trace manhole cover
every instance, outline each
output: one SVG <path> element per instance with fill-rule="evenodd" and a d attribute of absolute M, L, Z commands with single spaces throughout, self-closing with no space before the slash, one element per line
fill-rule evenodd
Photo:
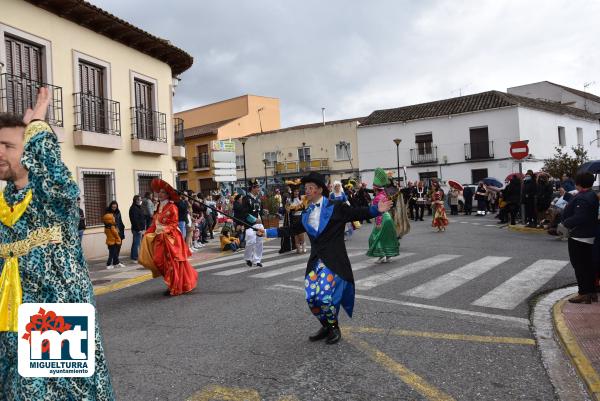
<path fill-rule="evenodd" d="M 106 279 L 102 280 L 102 279 L 100 280 L 93 280 L 92 283 L 94 285 L 99 285 L 111 282 L 111 280 Z"/>

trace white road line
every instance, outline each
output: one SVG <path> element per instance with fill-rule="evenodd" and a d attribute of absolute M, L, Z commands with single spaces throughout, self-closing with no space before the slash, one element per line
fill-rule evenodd
<path fill-rule="evenodd" d="M 246 265 L 244 267 L 226 270 L 212 274 L 214 275 L 229 276 L 246 272 L 256 270 L 260 270 L 260 269 L 264 270 L 268 266 L 264 267 L 255 267 L 251 268 Z M 303 254 L 295 256 L 286 258 L 282 261 L 274 261 L 278 264 L 285 262 L 290 262 L 303 259 L 306 261 L 308 260 L 309 256 L 308 254 Z M 266 257 L 268 258 L 263 258 L 263 261 L 270 258 Z M 279 256 L 277 255 L 273 255 L 272 257 Z"/>
<path fill-rule="evenodd" d="M 360 290 L 368 290 L 392 280 L 407 276 L 460 257 L 460 255 L 455 255 L 441 254 L 433 257 L 412 263 L 405 266 L 401 266 L 386 272 L 379 274 L 373 275 L 367 278 L 356 281 L 356 288 Z"/>
<path fill-rule="evenodd" d="M 510 257 L 488 256 L 475 261 L 435 279 L 406 291 L 401 294 L 403 295 L 429 299 L 434 299 L 460 286 L 485 273 L 510 259 Z"/>
<path fill-rule="evenodd" d="M 458 223 L 463 224 L 468 224 L 468 222 L 466 221 L 461 221 Z"/>
<path fill-rule="evenodd" d="M 362 299 L 371 301 L 398 305 L 431 310 L 447 313 L 451 313 L 463 315 L 498 320 L 505 322 L 513 323 L 520 327 L 528 328 L 530 323 L 528 319 L 509 316 L 485 313 L 460 309 L 442 307 L 431 305 L 421 304 L 396 300 L 362 295 L 357 293 L 355 296 L 358 299 Z M 304 293 L 304 287 L 281 284 L 276 284 L 266 288 L 269 289 L 275 290 L 292 289 Z"/>
<path fill-rule="evenodd" d="M 496 227 L 496 225 L 491 224 L 487 224 L 484 226 L 489 227 Z"/>
<path fill-rule="evenodd" d="M 473 225 L 481 225 L 481 223 L 470 223 Z"/>
<path fill-rule="evenodd" d="M 249 277 L 253 278 L 268 278 L 284 274 L 305 268 L 306 268 L 306 263 L 302 263 L 294 265 L 285 267 L 277 269 L 262 273 L 256 274 Z M 352 257 L 357 256 L 363 254 L 363 251 L 348 254 L 348 257 Z"/>
<path fill-rule="evenodd" d="M 568 264 L 568 261 L 554 260 L 546 260 L 542 259 L 537 261 L 524 270 L 515 275 L 505 282 L 472 303 L 472 305 L 508 310 L 513 309 L 526 299 L 527 297 L 542 286 L 548 281 L 557 273 Z"/>
<path fill-rule="evenodd" d="M 207 264 L 212 263 L 218 263 L 223 262 L 228 260 L 237 259 L 241 257 L 243 258 L 243 249 L 241 250 L 228 256 L 220 257 L 212 259 L 206 262 Z M 266 250 L 262 253 L 265 254 L 269 254 L 274 252 L 274 250 Z"/>
<path fill-rule="evenodd" d="M 377 263 L 374 261 L 377 259 L 370 258 L 368 260 L 356 263 L 352 263 L 352 271 L 354 272 L 362 270 L 368 268 L 372 268 L 383 265 L 389 265 L 389 263 L 385 264 Z M 393 258 L 391 262 L 391 266 L 393 266 L 394 261 L 403 259 L 414 255 L 414 253 L 401 253 L 401 254 Z M 305 279 L 305 277 L 298 277 L 290 281 L 303 282 Z"/>
<path fill-rule="evenodd" d="M 237 266 L 241 264 L 245 264 L 244 255 L 243 257 L 244 251 L 240 251 L 235 255 L 235 260 L 229 261 L 230 262 L 219 263 L 205 267 L 199 267 L 195 269 L 199 272 L 203 272 L 219 269 L 226 267 Z M 274 258 L 281 257 L 281 255 L 277 253 L 266 256 L 263 256 L 262 260 L 266 260 Z M 218 259 L 215 261 L 219 261 L 222 259 Z M 199 265 L 202 266 L 202 264 Z"/>

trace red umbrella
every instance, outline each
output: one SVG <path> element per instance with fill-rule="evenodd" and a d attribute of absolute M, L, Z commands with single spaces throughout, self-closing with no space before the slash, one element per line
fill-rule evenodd
<path fill-rule="evenodd" d="M 520 173 L 511 173 L 505 178 L 505 182 L 510 182 L 514 176 L 522 180 L 524 178 L 524 174 Z"/>
<path fill-rule="evenodd" d="M 448 180 L 447 183 L 449 186 L 460 191 L 463 191 L 464 188 L 463 187 L 458 181 L 452 180 Z"/>

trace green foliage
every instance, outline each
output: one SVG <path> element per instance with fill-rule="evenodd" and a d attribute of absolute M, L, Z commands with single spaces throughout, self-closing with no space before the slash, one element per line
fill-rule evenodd
<path fill-rule="evenodd" d="M 555 178 L 561 178 L 563 174 L 567 173 L 574 177 L 576 174 L 578 169 L 581 165 L 589 160 L 586 150 L 582 146 L 572 147 L 571 149 L 574 155 L 573 157 L 568 153 L 564 151 L 562 147 L 555 147 L 556 152 L 553 158 L 545 160 L 545 163 L 542 170 L 546 172 Z"/>
<path fill-rule="evenodd" d="M 273 194 L 271 194 L 267 196 L 263 196 L 261 199 L 263 209 L 269 210 L 268 211 L 268 215 L 272 216 L 273 215 L 277 215 L 279 208 L 279 203 L 278 201 Z"/>

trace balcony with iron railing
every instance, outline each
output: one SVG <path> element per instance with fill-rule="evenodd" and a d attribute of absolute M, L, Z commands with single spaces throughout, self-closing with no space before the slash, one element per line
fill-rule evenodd
<path fill-rule="evenodd" d="M 325 158 L 319 159 L 314 159 L 303 161 L 289 161 L 279 162 L 275 164 L 275 174 L 282 174 L 301 173 L 313 171 L 325 171 L 329 169 L 329 159 Z"/>
<path fill-rule="evenodd" d="M 184 160 L 180 160 L 176 161 L 176 168 L 177 172 L 182 173 L 187 172 L 188 170 L 188 164 L 187 159 L 182 159 Z"/>
<path fill-rule="evenodd" d="M 410 149 L 411 157 L 411 165 L 424 164 L 434 164 L 438 162 L 437 146 L 425 146 L 421 148 Z"/>
<path fill-rule="evenodd" d="M 168 154 L 167 131 L 166 114 L 160 112 L 138 107 L 130 107 L 131 121 L 132 152 L 148 153 L 153 154 Z"/>
<path fill-rule="evenodd" d="M 193 162 L 194 169 L 206 169 L 210 168 L 210 161 L 209 154 L 207 153 L 203 153 L 193 158 Z"/>
<path fill-rule="evenodd" d="M 184 129 L 184 119 L 174 117 L 173 120 L 173 125 L 174 141 L 172 147 L 172 157 L 177 160 L 185 159 L 185 152 Z"/>
<path fill-rule="evenodd" d="M 50 99 L 46 120 L 55 130 L 60 142 L 64 141 L 63 118 L 63 108 L 62 89 L 61 87 L 15 75 L 4 73 L 0 75 L 0 111 L 21 115 L 29 108 L 33 109 L 36 103 L 38 91 L 41 86 L 47 87 L 49 91 Z"/>
<path fill-rule="evenodd" d="M 493 141 L 488 141 L 484 142 L 477 142 L 467 143 L 464 145 L 465 151 L 465 160 L 475 160 L 492 159 L 494 158 Z"/>
<path fill-rule="evenodd" d="M 90 94 L 80 93 L 74 93 L 74 114 L 75 118 L 74 131 L 74 146 L 93 147 L 111 149 L 122 149 L 120 117 L 120 103 L 112 100 L 99 97 Z"/>

